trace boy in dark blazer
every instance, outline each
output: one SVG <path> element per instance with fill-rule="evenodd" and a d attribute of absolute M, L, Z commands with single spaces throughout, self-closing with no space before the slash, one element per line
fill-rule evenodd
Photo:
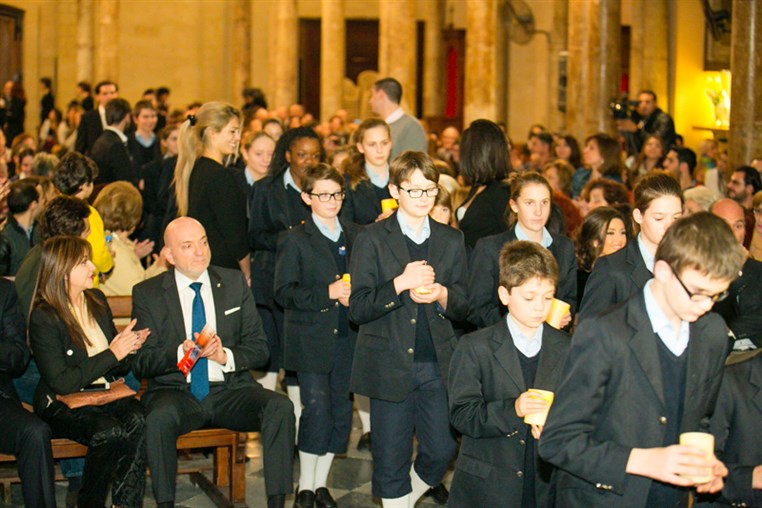
<path fill-rule="evenodd" d="M 558 468 L 553 478 L 556 506 L 625 507 L 687 506 L 689 489 L 694 483 L 681 475 L 712 472 L 712 481 L 696 486 L 699 493 L 720 491 L 728 469 L 714 457 L 708 458 L 699 449 L 678 444 L 681 432 L 707 432 L 721 382 L 728 343 L 727 327 L 720 317 L 709 312 L 714 302 L 723 298 L 743 263 L 743 254 L 730 229 L 722 220 L 704 211 L 677 220 L 666 233 L 655 254 L 654 279 L 628 300 L 582 322 L 574 336 L 564 373 L 539 444 L 541 457 Z"/>
<path fill-rule="evenodd" d="M 350 267 L 352 282 L 349 317 L 360 326 L 351 377 L 351 390 L 371 399 L 372 453 L 374 461 L 373 494 L 381 498 L 384 508 L 411 507 L 429 487 L 439 484 L 455 452 L 456 444 L 448 423 L 447 374 L 456 339 L 451 322 L 464 319 L 467 314 L 465 248 L 462 233 L 427 218 L 438 192 L 438 172 L 428 156 L 419 152 L 405 151 L 391 163 L 389 187 L 391 195 L 400 202 L 398 211 L 388 219 L 366 226 L 355 242 Z M 414 432 L 419 445 L 415 465 L 411 467 Z"/>
<path fill-rule="evenodd" d="M 301 508 L 311 508 L 316 501 L 318 507 L 336 507 L 335 502 L 325 486 L 334 455 L 346 453 L 352 420 L 352 403 L 349 386 L 355 335 L 350 328 L 346 310 L 351 289 L 350 282 L 342 277 L 348 270 L 348 258 L 356 229 L 338 219 L 344 196 L 344 180 L 337 170 L 322 162 L 317 167 L 308 169 L 302 179 L 302 199 L 311 208 L 312 214 L 304 223 L 281 235 L 276 255 L 274 297 L 284 309 L 284 366 L 286 370 L 295 371 L 299 382 L 303 408 L 300 419 L 298 443 L 300 462 L 299 490 L 295 506 Z"/>
<path fill-rule="evenodd" d="M 469 507 L 506 506 L 527 508 L 547 505 L 551 466 L 537 457 L 535 436 L 539 436 L 542 427 L 526 425 L 523 420 L 525 415 L 548 409 L 547 403 L 527 390 L 533 387 L 554 392 L 571 339 L 567 334 L 543 323 L 549 313 L 559 276 L 558 264 L 550 251 L 536 243 L 528 241 L 517 241 L 504 246 L 500 253 L 500 284 L 498 292 L 501 303 L 508 308 L 508 315 L 493 325 L 463 337 L 456 348 L 450 366 L 449 387 L 451 424 L 463 434 L 449 499 L 449 506 L 461 508 Z"/>

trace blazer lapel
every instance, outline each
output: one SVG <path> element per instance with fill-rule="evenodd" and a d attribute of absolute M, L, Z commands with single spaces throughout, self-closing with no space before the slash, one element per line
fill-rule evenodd
<path fill-rule="evenodd" d="M 502 318 L 500 325 L 496 327 L 493 333 L 492 340 L 500 345 L 494 351 L 495 358 L 521 392 L 525 392 L 527 389 L 518 355 L 506 323 Z"/>
<path fill-rule="evenodd" d="M 165 303 L 165 307 L 175 331 L 175 337 L 177 337 L 180 343 L 186 338 L 185 327 L 183 317 L 182 308 L 179 297 L 179 289 L 175 281 L 174 269 L 170 269 L 166 274 L 162 284 L 163 290 L 163 296 Z"/>
<path fill-rule="evenodd" d="M 336 263 L 334 255 L 330 251 L 329 247 L 322 234 L 313 220 L 311 217 L 305 221 L 305 231 L 308 235 L 310 239 L 310 243 L 313 249 L 320 254 L 320 259 L 328 259 L 332 268 L 332 272 L 336 274 L 338 273 L 338 267 Z M 345 240 L 347 236 L 345 230 Z"/>
<path fill-rule="evenodd" d="M 663 381 L 661 372 L 659 355 L 652 327 L 646 313 L 643 295 L 639 293 L 637 297 L 630 300 L 628 304 L 627 317 L 627 323 L 636 332 L 630 337 L 629 345 L 662 406 L 665 407 Z"/>
<path fill-rule="evenodd" d="M 762 365 L 759 360 L 749 360 L 752 362 L 750 370 L 749 381 L 750 385 L 753 387 L 754 394 L 752 398 L 753 402 L 757 407 L 758 409 L 762 410 Z"/>
<path fill-rule="evenodd" d="M 385 222 L 385 227 L 388 233 L 386 240 L 387 245 L 400 264 L 403 270 L 407 264 L 411 262 L 409 251 L 407 246 L 395 213 L 388 218 Z"/>
<path fill-rule="evenodd" d="M 548 330 L 549 325 L 545 324 L 544 327 L 542 347 L 540 351 L 539 361 L 535 378 L 534 386 L 538 388 L 537 380 L 546 380 L 551 379 L 554 371 L 557 367 L 562 356 L 558 338 L 549 335 Z"/>
<path fill-rule="evenodd" d="M 225 327 L 225 311 L 229 308 L 226 296 L 227 289 L 220 275 L 211 265 L 208 269 L 212 290 L 215 307 L 215 317 L 217 326 L 216 330 L 218 337 L 231 339 L 230 335 Z"/>
<path fill-rule="evenodd" d="M 627 252 L 627 261 L 632 267 L 630 274 L 631 279 L 637 287 L 641 289 L 644 288 L 647 281 L 651 279 L 653 275 L 646 266 L 641 254 L 637 240 L 638 239 L 633 239 L 627 246 L 631 246 Z"/>

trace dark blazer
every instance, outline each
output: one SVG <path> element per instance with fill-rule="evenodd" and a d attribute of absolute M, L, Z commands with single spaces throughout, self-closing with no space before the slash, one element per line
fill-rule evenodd
<path fill-rule="evenodd" d="M 642 476 L 629 475 L 624 471 L 632 449 L 663 447 L 666 425 L 664 392 L 657 340 L 646 312 L 642 290 L 626 301 L 579 325 L 574 335 L 559 387 L 539 443 L 540 456 L 558 468 L 554 474 L 553 483 L 557 507 L 645 507 L 652 480 Z M 719 316 L 709 312 L 690 325 L 685 395 L 680 432 L 696 431 L 709 432 L 709 419 L 713 411 L 721 383 L 728 342 L 727 328 Z"/>
<path fill-rule="evenodd" d="M 225 168 L 213 160 L 205 157 L 201 157 L 196 160 L 189 180 L 188 197 L 188 216 L 197 219 L 205 228 L 212 254 L 211 263 L 215 266 L 233 269 L 239 269 L 238 261 L 246 257 L 249 252 L 246 235 L 247 229 L 245 196 L 237 184 L 231 170 Z"/>
<path fill-rule="evenodd" d="M 340 315 L 340 302 L 329 299 L 327 286 L 342 276 L 327 242 L 310 216 L 304 223 L 281 235 L 276 258 L 275 279 L 275 299 L 284 309 L 284 366 L 287 370 L 328 374 L 333 367 Z M 350 252 L 358 227 L 341 222 L 346 242 L 347 256 Z M 350 330 L 349 340 L 353 350 L 356 334 Z"/>
<path fill-rule="evenodd" d="M 480 329 L 497 323 L 506 310 L 499 300 L 497 293 L 499 285 L 499 255 L 503 245 L 517 240 L 514 227 L 503 233 L 482 238 L 478 241 L 470 257 L 469 294 L 471 301 L 471 309 L 468 320 Z M 558 264 L 559 272 L 559 280 L 555 297 L 570 304 L 572 316 L 577 309 L 577 284 L 576 261 L 573 244 L 569 238 L 551 233 L 552 243 L 548 249 L 554 256 Z"/>
<path fill-rule="evenodd" d="M 583 299 L 580 304 L 579 315 L 579 321 L 598 314 L 615 304 L 625 300 L 635 293 L 644 288 L 646 283 L 654 276 L 646 266 L 640 251 L 637 238 L 633 238 L 624 248 L 612 254 L 601 257 L 597 260 L 585 286 Z"/>
<path fill-rule="evenodd" d="M 186 338 L 185 328 L 179 294 L 175 280 L 174 268 L 169 271 L 140 283 L 133 288 L 133 318 L 137 319 L 136 329 L 148 328 L 152 331 L 145 344 L 135 356 L 133 367 L 136 378 L 148 378 L 148 390 L 171 387 L 189 390 L 189 385 L 177 366 L 177 348 Z M 223 346 L 231 350 L 235 359 L 235 372 L 225 374 L 225 382 L 232 387 L 250 385 L 255 382 L 247 370 L 260 367 L 266 363 L 269 355 L 267 341 L 252 295 L 240 271 L 209 266 L 208 270 L 215 304 L 217 335 L 221 338 Z"/>
<path fill-rule="evenodd" d="M 703 496 L 706 503 L 699 503 L 698 506 L 739 506 L 758 507 L 762 506 L 762 491 L 751 489 L 753 468 L 762 464 L 762 435 L 759 430 L 759 425 L 762 420 L 762 357 L 758 349 L 755 356 L 742 362 L 726 367 L 715 411 L 711 421 L 711 429 L 715 437 L 716 456 L 730 469 L 721 495 Z"/>
<path fill-rule="evenodd" d="M 463 232 L 466 245 L 469 250 L 475 247 L 479 239 L 487 236 L 500 234 L 509 228 L 505 218 L 505 212 L 510 199 L 510 188 L 504 181 L 493 181 L 487 185 L 485 189 L 474 198 L 459 224 L 459 228 Z"/>
<path fill-rule="evenodd" d="M 303 213 L 293 217 L 289 208 L 287 190 L 283 184 L 283 175 L 287 168 L 275 175 L 266 177 L 256 182 L 249 205 L 249 243 L 252 254 L 252 290 L 257 296 L 257 303 L 267 306 L 274 306 L 273 288 L 275 257 L 278 235 L 284 231 L 298 225 L 308 218 L 311 214 L 309 207 L 305 204 L 303 208 Z"/>
<path fill-rule="evenodd" d="M 361 225 L 365 225 L 374 223 L 376 219 L 382 212 L 381 202 L 379 199 L 373 184 L 368 180 L 364 180 L 358 183 L 355 189 L 351 189 L 351 180 L 347 177 L 345 184 L 346 197 L 341 210 L 340 215 L 343 220 Z"/>
<path fill-rule="evenodd" d="M 18 400 L 18 396 L 13 384 L 12 379 L 23 374 L 30 357 L 30 351 L 26 341 L 26 326 L 18 304 L 15 288 L 13 283 L 4 278 L 0 278 L 0 397 Z"/>
<path fill-rule="evenodd" d="M 244 167 L 243 169 L 235 167 L 236 168 L 230 168 L 233 173 L 234 178 L 238 186 L 243 192 L 246 199 L 246 215 L 248 220 L 250 212 L 248 208 L 248 204 L 251 200 L 253 194 L 254 186 L 249 184 L 246 178 L 246 170 Z M 248 230 L 247 233 L 248 236 Z"/>
<path fill-rule="evenodd" d="M 735 335 L 737 339 L 751 339 L 758 347 L 762 347 L 762 262 L 748 258 L 742 268 L 742 274 L 729 286 L 729 294 L 726 299 L 715 304 L 713 311 L 721 315 Z"/>
<path fill-rule="evenodd" d="M 55 399 L 57 394 L 68 394 L 76 392 L 103 376 L 109 381 L 122 377 L 129 372 L 133 356 L 129 355 L 119 362 L 109 348 L 93 357 L 88 356 L 87 350 L 73 342 L 63 321 L 56 311 L 45 302 L 33 308 L 29 326 L 29 336 L 34 357 L 40 372 L 41 378 L 34 396 L 35 413 L 41 414 L 48 405 L 48 398 Z M 117 333 L 105 295 L 98 289 L 89 290 L 105 307 L 103 314 L 96 320 L 110 344 Z"/>
<path fill-rule="evenodd" d="M 525 386 L 520 359 L 504 318 L 497 324 L 462 337 L 457 346 L 450 365 L 449 390 L 450 419 L 454 428 L 463 434 L 451 489 L 449 505 L 455 507 L 474 507 L 521 506 L 524 476 L 517 473 L 523 470 L 526 450 L 525 436 L 527 425 L 515 413 L 515 400 L 530 387 L 555 391 L 570 342 L 569 335 L 546 324 L 543 328 L 542 343 L 535 380 L 532 386 Z M 546 506 L 552 467 L 537 456 L 535 447 L 535 479 L 537 507 Z"/>
<path fill-rule="evenodd" d="M 137 186 L 139 178 L 139 174 L 134 167 L 130 153 L 126 146 L 115 132 L 108 130 L 104 130 L 92 147 L 90 156 L 97 165 L 99 169 L 99 173 L 93 182 L 97 185 L 102 184 L 107 184 L 116 181 L 127 181 Z"/>
<path fill-rule="evenodd" d="M 99 111 L 97 107 L 85 112 L 82 116 L 77 131 L 77 135 L 75 143 L 75 150 L 80 153 L 90 156 L 91 151 L 96 141 L 103 132 L 103 127 Z"/>
<path fill-rule="evenodd" d="M 397 295 L 394 289 L 393 279 L 402 273 L 411 260 L 407 246 L 395 213 L 385 220 L 366 226 L 355 241 L 350 266 L 352 293 L 350 297 L 349 318 L 360 326 L 354 358 L 351 382 L 352 391 L 369 397 L 391 401 L 402 401 L 411 392 L 416 327 L 417 307 L 406 292 Z M 466 290 L 466 257 L 462 233 L 448 226 L 430 220 L 429 257 L 428 262 L 436 271 L 436 281 L 448 288 L 448 304 L 445 312 L 435 303 L 426 305 L 425 309 L 443 381 L 446 386 L 450 359 L 457 340 L 451 322 L 465 319 L 468 312 L 468 302 Z"/>

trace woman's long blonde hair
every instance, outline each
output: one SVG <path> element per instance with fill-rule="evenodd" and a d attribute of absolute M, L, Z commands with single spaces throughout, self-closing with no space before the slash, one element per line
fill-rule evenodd
<path fill-rule="evenodd" d="M 219 132 L 234 118 L 240 119 L 240 113 L 234 106 L 221 102 L 207 102 L 199 109 L 196 115 L 191 115 L 181 124 L 178 143 L 178 156 L 174 178 L 178 216 L 186 216 L 188 209 L 188 195 L 189 181 L 195 162 L 201 155 L 208 140 L 207 134 L 210 130 L 215 133 Z"/>

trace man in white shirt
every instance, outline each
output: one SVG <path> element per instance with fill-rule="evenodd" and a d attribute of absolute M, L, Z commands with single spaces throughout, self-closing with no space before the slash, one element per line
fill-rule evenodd
<path fill-rule="evenodd" d="M 428 146 L 426 134 L 420 122 L 414 117 L 404 112 L 400 105 L 402 94 L 402 86 L 396 79 L 388 77 L 379 80 L 374 83 L 370 100 L 371 109 L 373 113 L 383 118 L 390 127 L 392 140 L 392 149 L 390 159 L 394 158 L 405 150 L 412 150 L 426 153 Z"/>
<path fill-rule="evenodd" d="M 97 104 L 96 108 L 86 112 L 82 117 L 78 129 L 75 146 L 75 150 L 85 155 L 89 155 L 95 142 L 107 125 L 106 119 L 105 108 L 106 104 L 111 100 L 118 97 L 118 87 L 116 83 L 109 81 L 102 81 L 95 86 L 95 97 Z"/>

